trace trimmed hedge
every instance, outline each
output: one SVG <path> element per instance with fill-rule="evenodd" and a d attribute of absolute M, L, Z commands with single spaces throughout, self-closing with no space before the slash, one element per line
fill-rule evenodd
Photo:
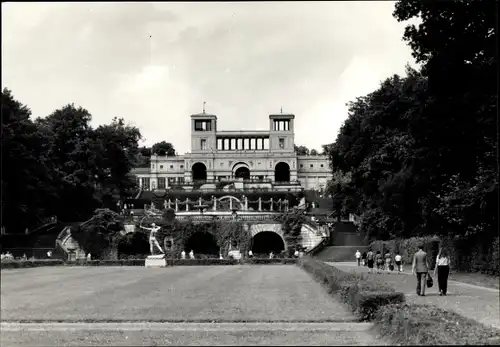
<path fill-rule="evenodd" d="M 28 260 L 24 261 L 20 260 L 3 260 L 1 263 L 1 269 L 24 268 L 47 266 L 145 266 L 145 259 L 129 259 L 107 260 L 85 260 L 67 261 L 52 259 L 47 259 L 43 260 L 36 260 L 32 261 Z M 216 258 L 196 259 L 169 259 L 166 257 L 167 266 L 184 266 L 217 265 L 257 264 L 261 265 L 272 264 L 295 264 L 298 259 L 290 258 L 276 258 L 272 259 L 266 258 L 257 258 L 234 260 L 236 259 L 220 259 Z"/>
<path fill-rule="evenodd" d="M 214 258 L 210 259 L 167 259 L 167 266 L 190 266 L 211 265 L 235 265 L 239 264 L 239 260 L 229 259 L 221 259 Z"/>
<path fill-rule="evenodd" d="M 58 266 L 65 265 L 65 262 L 63 260 L 55 259 L 46 259 L 42 260 L 2 260 L 0 264 L 2 269 L 17 268 L 26 268 L 46 266 Z"/>
<path fill-rule="evenodd" d="M 240 261 L 244 264 L 253 264 L 257 265 L 274 264 L 296 264 L 298 259 L 294 258 L 271 258 L 273 259 L 265 258 L 247 258 Z"/>
<path fill-rule="evenodd" d="M 405 301 L 404 294 L 395 292 L 393 288 L 377 281 L 369 280 L 362 275 L 345 272 L 335 267 L 313 258 L 306 256 L 298 260 L 298 265 L 308 272 L 311 273 L 315 280 L 322 284 L 331 295 L 340 295 L 341 301 L 349 305 L 362 321 L 372 320 L 380 307 L 384 305 L 396 303 L 401 303 Z"/>
<path fill-rule="evenodd" d="M 382 306 L 377 312 L 374 321 L 375 326 L 381 334 L 383 336 L 390 339 L 393 344 L 398 345 L 417 345 L 421 346 L 426 345 L 500 345 L 500 331 L 494 328 L 489 327 L 464 317 L 454 312 L 443 310 L 434 306 L 428 305 L 415 305 L 394 304 Z"/>

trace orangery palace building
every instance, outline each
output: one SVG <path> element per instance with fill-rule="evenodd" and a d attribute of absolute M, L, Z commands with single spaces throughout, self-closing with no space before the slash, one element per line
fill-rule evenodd
<path fill-rule="evenodd" d="M 240 130 L 218 130 L 217 117 L 206 113 L 191 115 L 191 152 L 183 155 L 171 156 L 152 155 L 150 168 L 137 168 L 133 171 L 142 190 L 171 189 L 179 189 L 192 190 L 195 185 L 197 189 L 214 189 L 228 184 L 238 189 L 257 188 L 276 190 L 322 190 L 332 176 L 327 157 L 323 155 L 309 156 L 297 155 L 294 149 L 294 137 L 295 131 L 293 114 L 273 114 L 269 116 L 269 130 L 244 131 Z"/>

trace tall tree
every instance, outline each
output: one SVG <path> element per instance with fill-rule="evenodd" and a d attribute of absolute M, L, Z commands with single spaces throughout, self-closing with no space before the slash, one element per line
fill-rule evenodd
<path fill-rule="evenodd" d="M 417 232 L 491 233 L 496 231 L 498 205 L 496 121 L 497 86 L 496 29 L 496 2 L 465 1 L 432 2 L 424 1 L 402 0 L 397 2 L 394 15 L 400 22 L 417 17 L 422 20 L 420 26 L 410 25 L 406 28 L 404 38 L 410 45 L 416 60 L 422 64 L 421 73 L 407 67 L 407 77 L 394 76 L 382 83 L 378 90 L 349 103 L 349 115 L 334 144 L 323 148 L 329 154 L 333 171 L 351 172 L 362 215 L 362 227 L 373 236 L 384 238 L 413 235 Z"/>
<path fill-rule="evenodd" d="M 436 2 L 403 0 L 396 3 L 394 16 L 399 22 L 418 17 L 422 21 L 419 26 L 407 25 L 403 38 L 409 43 L 416 61 L 422 63 L 422 72 L 428 79 L 430 101 L 423 114 L 422 121 L 415 125 L 414 138 L 421 149 L 421 157 L 426 160 L 421 165 L 432 172 L 430 183 L 435 194 L 426 201 L 430 211 L 442 216 L 446 205 L 451 201 L 461 205 L 456 199 L 461 195 L 465 206 L 474 207 L 475 213 L 470 210 L 469 227 L 461 225 L 459 229 L 475 232 L 479 230 L 494 230 L 498 213 L 485 213 L 485 211 L 498 210 L 498 200 L 493 197 L 498 194 L 497 163 L 497 77 L 497 19 L 498 1 L 458 1 Z M 476 199 L 467 194 L 457 194 L 468 190 L 478 194 Z M 487 223 L 490 227 L 476 227 Z M 455 223 L 447 217 L 449 223 Z"/>
<path fill-rule="evenodd" d="M 10 232 L 19 232 L 40 222 L 51 210 L 51 205 L 46 200 L 52 193 L 50 183 L 52 179 L 49 169 L 49 158 L 45 150 L 44 146 L 48 139 L 39 130 L 30 118 L 31 110 L 26 106 L 15 100 L 10 90 L 4 89 L 1 94 L 1 133 L 2 153 L 1 158 L 2 164 L 1 187 L 1 209 L 2 225 Z"/>
<path fill-rule="evenodd" d="M 130 194 L 132 189 L 135 185 L 135 180 L 131 177 L 130 172 L 132 168 L 137 166 L 139 152 L 138 141 L 142 138 L 138 128 L 125 124 L 123 119 L 114 118 L 111 124 L 107 125 L 102 125 L 93 131 L 93 151 L 96 157 L 96 162 L 98 187 L 101 189 L 101 198 L 106 197 L 108 207 L 110 208 L 109 203 Z"/>
<path fill-rule="evenodd" d="M 99 200 L 95 194 L 98 177 L 97 155 L 93 150 L 92 130 L 90 124 L 91 116 L 88 110 L 69 104 L 55 111 L 46 118 L 40 118 L 35 121 L 47 135 L 50 140 L 47 147 L 47 153 L 51 160 L 54 179 L 59 185 L 58 194 L 59 201 L 58 216 L 64 220 L 74 221 L 88 218 L 94 210 Z"/>

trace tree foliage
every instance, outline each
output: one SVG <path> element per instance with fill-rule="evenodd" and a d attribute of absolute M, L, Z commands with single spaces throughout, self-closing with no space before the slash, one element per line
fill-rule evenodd
<path fill-rule="evenodd" d="M 302 210 L 295 208 L 292 209 L 283 213 L 279 216 L 279 220 L 282 224 L 282 228 L 284 235 L 285 241 L 289 250 L 292 251 L 301 245 L 302 238 L 301 234 L 302 226 L 305 221 L 305 217 Z"/>
<path fill-rule="evenodd" d="M 2 224 L 10 232 L 20 232 L 39 225 L 41 221 L 50 216 L 57 215 L 60 220 L 68 222 L 82 221 L 91 217 L 96 208 L 107 208 L 116 209 L 116 201 L 131 195 L 135 186 L 135 181 L 130 174 L 131 168 L 137 165 L 139 153 L 138 142 L 141 138 L 140 130 L 126 124 L 123 119 L 114 118 L 110 124 L 100 126 L 94 129 L 90 124 L 92 116 L 86 109 L 69 104 L 55 111 L 46 117 L 32 120 L 30 109 L 16 100 L 10 90 L 4 89 L 1 94 L 2 110 L 1 130 L 2 134 Z"/>
<path fill-rule="evenodd" d="M 72 230 L 72 236 L 78 243 L 81 248 L 87 253 L 91 253 L 94 258 L 100 258 L 105 257 L 116 258 L 116 254 L 120 241 L 122 237 L 121 232 L 124 228 L 122 217 L 116 213 L 108 209 L 97 209 L 95 212 L 93 217 L 85 223 L 74 227 Z"/>
<path fill-rule="evenodd" d="M 175 156 L 176 154 L 174 146 L 170 143 L 165 141 L 160 141 L 162 142 L 156 143 L 152 146 L 152 153 L 157 155 L 164 156 Z"/>
<path fill-rule="evenodd" d="M 451 233 L 455 234 L 494 233 L 497 227 L 498 203 L 496 111 L 497 95 L 496 77 L 497 73 L 496 42 L 496 2 L 464 1 L 433 2 L 410 0 L 401 0 L 396 3 L 394 15 L 399 22 L 418 17 L 422 24 L 407 26 L 404 35 L 417 61 L 422 64 L 421 72 L 407 67 L 405 77 L 395 75 L 383 81 L 378 89 L 349 103 L 348 116 L 333 144 L 323 147 L 330 159 L 333 171 L 352 175 L 351 185 L 335 185 L 342 209 L 354 202 L 362 218 L 361 228 L 373 237 L 385 239 L 421 234 Z"/>
<path fill-rule="evenodd" d="M 315 149 L 310 149 L 305 146 L 300 146 L 294 145 L 294 149 L 296 154 L 299 155 L 309 155 L 314 156 L 318 155 L 318 151 Z"/>

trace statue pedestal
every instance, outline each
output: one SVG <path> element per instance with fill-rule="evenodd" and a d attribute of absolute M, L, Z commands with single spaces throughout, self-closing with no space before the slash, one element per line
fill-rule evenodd
<path fill-rule="evenodd" d="M 164 253 L 159 255 L 151 255 L 146 258 L 145 263 L 145 267 L 148 268 L 153 268 L 166 267 L 166 262 Z"/>
<path fill-rule="evenodd" d="M 232 256 L 234 260 L 240 260 L 241 258 L 241 254 L 240 250 L 231 250 L 230 252 L 229 250 L 228 256 Z"/>

